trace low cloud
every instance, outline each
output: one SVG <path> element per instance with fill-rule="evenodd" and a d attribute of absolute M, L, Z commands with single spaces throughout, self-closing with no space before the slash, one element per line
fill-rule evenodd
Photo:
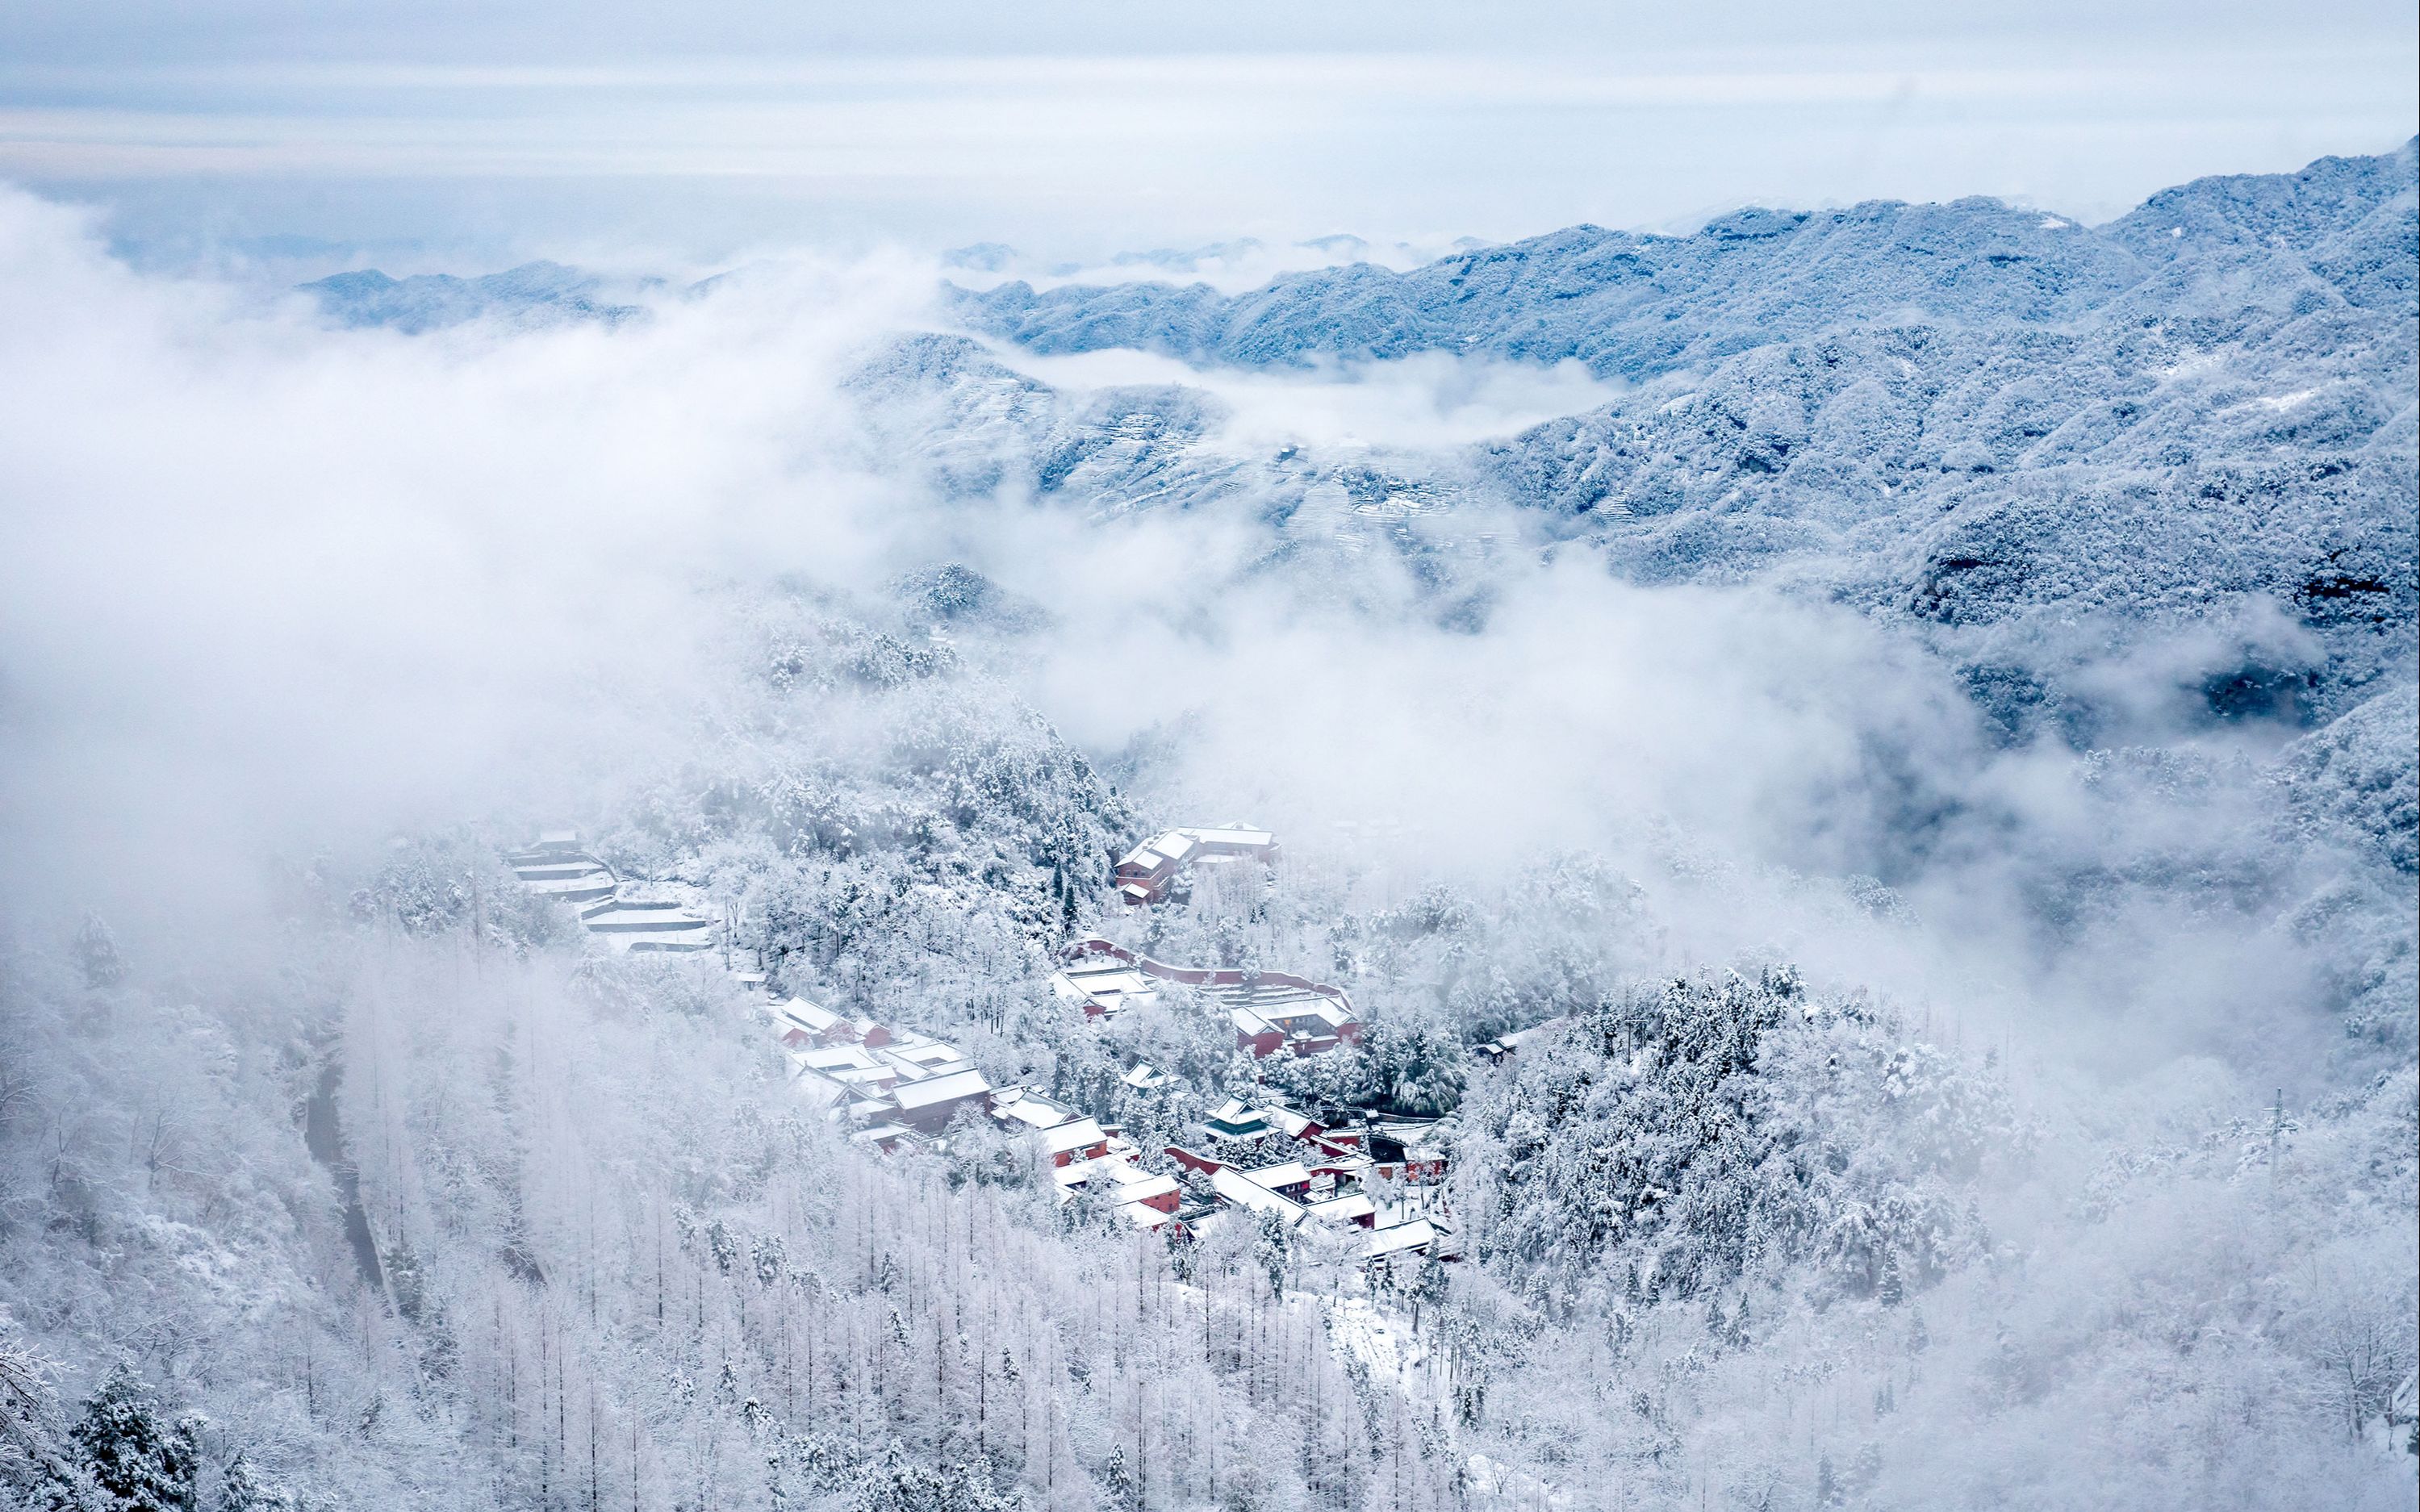
<path fill-rule="evenodd" d="M 1603 406 L 1622 393 L 1621 386 L 1598 379 L 1574 359 L 1548 366 L 1524 365 L 1436 353 L 1350 365 L 1328 364 L 1295 373 L 1200 368 L 1171 358 L 1124 348 L 1067 356 L 1041 356 L 1017 350 L 1000 354 L 1007 363 L 1055 387 L 1078 390 L 1128 384 L 1180 384 L 1214 394 L 1231 412 L 1221 437 L 1241 449 L 1263 452 L 1300 443 L 1411 448 L 1453 446 L 1510 434 L 1550 419 Z"/>
<path fill-rule="evenodd" d="M 1397 522 L 1361 538 L 1279 537 L 1249 483 L 1219 505 L 1091 519 L 1046 502 L 935 497 L 857 443 L 861 403 L 841 382 L 887 332 L 932 319 L 928 264 L 783 258 L 620 330 L 463 328 L 427 337 L 324 330 L 298 301 L 264 316 L 228 288 L 130 272 L 71 211 L 14 194 L 0 200 L 0 496 L 12 541 L 0 570 L 0 679 L 11 887 L 21 909 L 203 910 L 238 903 L 256 857 L 489 814 L 527 822 L 620 770 L 674 765 L 716 696 L 730 591 L 803 584 L 878 610 L 883 584 L 908 567 L 961 560 L 1046 609 L 1047 628 L 966 651 L 1100 758 L 1161 740 L 1142 777 L 1174 818 L 1249 817 L 1282 827 L 1307 855 L 1392 858 L 1401 875 L 1503 879 L 1559 851 L 1601 850 L 1656 885 L 1668 921 L 1706 958 L 1772 946 L 1814 964 L 2062 1035 L 2135 1003 L 2145 1042 L 2172 1044 L 2310 996 L 2296 949 L 2146 895 L 2091 931 L 2048 939 L 2032 920 L 2042 879 L 2194 861 L 2174 799 L 2112 802 L 2064 752 L 1998 749 L 1940 663 L 1851 610 L 1745 588 L 1640 589 L 1479 504 Z M 1585 374 L 1429 359 L 1280 377 L 1199 371 L 1130 352 L 1016 365 L 1065 388 L 1176 381 L 1213 393 L 1230 416 L 1214 444 L 1234 450 L 1445 447 L 1603 400 Z M 2254 827 L 2247 782 L 2229 779 L 2192 801 L 2215 830 Z M 1842 904 L 1858 873 L 1897 887 L 1914 914 Z"/>

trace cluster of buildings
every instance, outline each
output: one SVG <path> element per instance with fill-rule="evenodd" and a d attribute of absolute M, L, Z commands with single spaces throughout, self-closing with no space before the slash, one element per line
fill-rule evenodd
<path fill-rule="evenodd" d="M 796 997 L 768 1007 L 776 1035 L 802 1094 L 817 1106 L 858 1126 L 857 1141 L 889 1150 L 902 1142 L 933 1139 L 968 1105 L 986 1109 L 993 1088 L 960 1048 L 908 1029 L 894 1029 L 868 1018 L 852 1018 Z"/>
<path fill-rule="evenodd" d="M 1187 1235 L 1226 1208 L 1273 1214 L 1290 1229 L 1306 1226 L 1357 1245 L 1365 1260 L 1438 1249 L 1444 1237 L 1431 1200 L 1446 1169 L 1443 1153 L 1419 1141 L 1430 1130 L 1383 1122 L 1330 1127 L 1275 1102 L 1256 1106 L 1232 1099 L 1202 1122 L 1191 1145 L 1166 1146 L 1166 1153 L 1193 1181 L 1143 1167 L 1144 1150 L 1113 1126 L 1031 1088 L 994 1088 L 960 1048 L 941 1041 L 792 997 L 766 1008 L 801 1095 L 830 1117 L 855 1125 L 852 1141 L 884 1152 L 936 1146 L 963 1112 L 978 1111 L 1025 1146 L 1042 1163 L 1063 1206 L 1088 1195 L 1135 1228 Z M 1147 1089 L 1167 1078 L 1140 1062 L 1126 1073 L 1127 1084 Z M 1265 1148 L 1282 1141 L 1287 1154 L 1279 1160 Z M 1374 1191 L 1383 1184 L 1393 1196 L 1382 1203 Z"/>
<path fill-rule="evenodd" d="M 966 1109 L 981 1113 L 1036 1154 L 1063 1205 L 1089 1195 L 1133 1227 L 1187 1234 L 1229 1206 L 1276 1217 L 1292 1229 L 1308 1224 L 1354 1242 L 1365 1261 L 1440 1248 L 1446 1235 L 1432 1201 L 1446 1167 L 1430 1126 L 1387 1121 L 1328 1126 L 1278 1103 L 1253 1105 L 1233 1098 L 1200 1124 L 1192 1144 L 1169 1144 L 1166 1152 L 1191 1182 L 1142 1167 L 1143 1150 L 1121 1130 L 1030 1087 L 994 1087 L 957 1045 L 792 997 L 765 1008 L 801 1094 L 831 1119 L 853 1123 L 852 1141 L 884 1152 L 935 1146 Z M 1151 1088 L 1168 1078 L 1146 1064 L 1136 1064 L 1125 1077 L 1131 1088 Z"/>
<path fill-rule="evenodd" d="M 1125 1011 L 1157 1000 L 1156 980 L 1190 984 L 1227 1016 L 1240 1047 L 1262 1058 L 1284 1049 L 1297 1056 L 1319 1054 L 1358 1041 L 1362 1028 L 1343 990 L 1282 972 L 1251 972 L 1231 967 L 1181 967 L 1158 962 L 1095 935 L 1074 942 L 1050 981 L 1055 995 L 1092 1021 L 1105 1021 Z"/>
<path fill-rule="evenodd" d="M 1184 1168 L 1203 1175 L 1219 1202 L 1276 1219 L 1290 1229 L 1356 1235 L 1360 1259 L 1373 1262 L 1410 1253 L 1448 1253 L 1450 1234 L 1436 1199 L 1447 1165 L 1433 1120 L 1414 1127 L 1374 1120 L 1331 1126 L 1276 1101 L 1256 1105 L 1232 1098 L 1202 1121 L 1200 1149 L 1171 1146 L 1168 1152 Z"/>
<path fill-rule="evenodd" d="M 1165 900 L 1181 873 L 1193 865 L 1249 859 L 1265 862 L 1276 860 L 1279 849 L 1273 832 L 1238 825 L 1208 827 L 1184 827 L 1169 830 L 1133 848 L 1113 869 L 1112 887 L 1128 906 L 1138 906 Z"/>
<path fill-rule="evenodd" d="M 924 1035 L 837 1012 L 794 996 L 767 1009 L 801 1095 L 830 1117 L 856 1124 L 852 1141 L 886 1152 L 931 1146 L 968 1109 L 986 1115 L 1038 1153 L 1063 1205 L 1089 1188 L 1137 1228 L 1157 1229 L 1176 1219 L 1180 1187 L 1172 1177 L 1146 1172 L 1140 1164 L 1140 1150 L 1119 1131 L 1029 1088 L 994 1088 L 960 1048 Z"/>
<path fill-rule="evenodd" d="M 1450 1233 L 1435 1200 L 1446 1166 L 1433 1124 L 1370 1119 L 1330 1126 L 1275 1102 L 1229 1101 L 1165 1153 L 1187 1179 L 1143 1168 L 1144 1152 L 1119 1129 L 1027 1087 L 994 1088 L 962 1048 L 916 1031 L 843 1013 L 795 996 L 764 1007 L 800 1096 L 851 1131 L 852 1142 L 885 1153 L 939 1145 L 954 1120 L 972 1110 L 1021 1142 L 1046 1169 L 1063 1205 L 1089 1196 L 1135 1228 L 1186 1235 L 1237 1209 L 1352 1247 L 1365 1262 L 1449 1249 Z M 1163 981 L 1188 984 L 1228 1017 L 1239 1046 L 1256 1056 L 1319 1054 L 1358 1040 L 1361 1028 L 1343 990 L 1283 973 L 1167 965 L 1093 935 L 1073 945 L 1050 980 L 1060 997 L 1096 1022 L 1155 999 Z M 609 864 L 582 850 L 576 833 L 557 830 L 506 858 L 531 892 L 567 903 L 599 940 L 629 951 L 696 951 L 713 948 L 722 933 L 720 921 L 676 900 L 632 897 Z M 1116 869 L 1120 894 L 1135 904 L 1161 900 L 1183 869 L 1205 860 L 1275 857 L 1269 831 L 1233 827 L 1174 829 L 1135 849 Z M 1143 1063 L 1125 1074 L 1127 1085 L 1148 1090 L 1170 1078 Z M 763 972 L 738 971 L 745 985 L 763 987 Z"/>
<path fill-rule="evenodd" d="M 618 949 L 634 951 L 690 952 L 710 949 L 717 942 L 718 920 L 675 900 L 632 897 L 609 864 L 582 850 L 576 831 L 552 831 L 542 834 L 535 844 L 505 858 L 530 892 L 572 905 L 586 931 Z"/>

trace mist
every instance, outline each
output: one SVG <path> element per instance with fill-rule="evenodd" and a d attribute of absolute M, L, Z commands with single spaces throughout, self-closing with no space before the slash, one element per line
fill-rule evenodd
<path fill-rule="evenodd" d="M 9 558 L 7 675 L 19 909 L 141 911 L 165 893 L 190 900 L 241 898 L 266 858 L 472 817 L 520 817 L 576 808 L 579 785 L 677 763 L 728 659 L 715 638 L 763 595 L 809 593 L 880 619 L 885 582 L 921 566 L 961 561 L 1044 611 L 998 652 L 968 650 L 1096 762 L 1175 731 L 1172 753 L 1137 774 L 1169 811 L 1253 814 L 1318 850 L 1377 825 L 1412 872 L 1499 884 L 1537 856 L 1600 850 L 1652 866 L 1651 851 L 1679 844 L 1743 874 L 1880 879 L 1928 905 L 1882 934 L 1952 980 L 1989 978 L 2010 998 L 1993 1032 L 2055 1025 L 2044 1048 L 2089 1062 L 2070 1037 L 2117 1031 L 2073 1005 L 2117 963 L 2079 964 L 2076 942 L 2033 938 L 1976 920 L 2003 912 L 2027 872 L 2118 870 L 2180 818 L 2154 801 L 2117 809 L 2086 795 L 2071 756 L 1994 744 L 1944 668 L 1859 614 L 1764 587 L 1639 587 L 1511 511 L 1467 507 L 1404 523 L 1460 554 L 1442 614 L 1439 588 L 1396 562 L 1272 561 L 1270 529 L 1249 487 L 1213 507 L 1125 515 L 1108 525 L 1050 501 L 931 494 L 859 442 L 845 378 L 892 331 L 935 319 L 931 267 L 911 259 L 754 265 L 710 294 L 656 304 L 642 324 L 614 331 L 475 326 L 425 339 L 330 330 L 296 302 L 263 310 L 235 287 L 135 274 L 107 255 L 88 220 L 26 196 L 9 200 L 6 245 L 8 468 L 17 546 Z M 1621 392 L 1575 365 L 1519 368 L 1442 355 L 1289 375 L 1200 369 L 1140 353 L 1008 360 L 1078 402 L 1090 391 L 1156 383 L 1206 395 L 1220 418 L 1205 444 L 1235 456 L 1435 451 L 1509 435 Z M 1878 973 L 1875 935 L 1756 883 L 1754 918 L 1694 917 L 1703 960 L 1774 940 Z M 2206 991 L 2152 1039 L 2155 1055 L 2197 1042 L 2224 1021 L 2257 1011 L 2290 1026 L 2303 982 L 2271 944 L 2255 971 L 2209 964 Z M 2232 949 L 2189 917 L 2147 922 L 2108 949 L 2151 958 Z M 1696 916 L 1745 912 L 1745 895 L 1673 903 L 1676 924 Z M 2180 720 L 2138 732 L 2145 743 L 2211 738 Z"/>
<path fill-rule="evenodd" d="M 935 257 L 791 245 L 648 285 L 613 318 L 508 307 L 421 334 L 343 321 L 321 298 L 130 262 L 98 213 L 0 193 L 0 839 L 9 944 L 7 1238 L 27 1268 L 0 1322 L 62 1405 L 126 1368 L 216 1423 L 191 1431 L 217 1507 L 247 1453 L 312 1504 L 563 1506 L 581 1433 L 636 1504 L 863 1506 L 929 1473 L 936 1506 L 1303 1506 L 1623 1504 L 2289 1505 L 2278 1464 L 2361 1506 L 2408 1493 L 2411 1149 L 2408 614 L 2356 572 L 2117 631 L 2059 601 L 1972 625 L 1923 607 L 2001 561 L 1986 549 L 1868 571 L 1790 519 L 1727 558 L 1736 487 L 1696 525 L 1526 497 L 1524 458 L 1580 455 L 1573 426 L 1628 439 L 1723 392 L 1736 367 L 1628 377 L 1477 350 L 1238 365 L 1110 345 L 1045 353 L 973 325 Z M 804 1101 L 762 1024 L 765 990 L 949 1040 L 1001 1088 L 1026 1084 L 1162 1150 L 1231 1095 L 1444 1119 L 1457 1143 L 1433 1214 L 1467 1246 L 1400 1278 L 1235 1223 L 1183 1245 L 1111 1225 L 978 1118 L 923 1151 L 883 1157 Z M 1259 1067 L 1190 996 L 1090 1027 L 1047 984 L 1069 942 L 1100 933 L 1139 952 L 1348 982 L 1370 1043 Z M 721 908 L 720 949 L 691 961 L 614 954 L 518 885 L 502 854 L 565 825 L 629 882 Z M 1181 898 L 1128 911 L 1107 887 L 1116 856 L 1166 826 L 1239 822 L 1280 835 L 1281 864 L 1199 871 Z M 269 1275 L 259 1311 L 110 1297 L 111 1235 L 160 1275 Z M 2027 723 L 1991 702 L 1982 635 L 2050 643 L 2078 670 Z M 1993 486 L 1990 465 L 1877 472 L 1841 441 L 1839 499 Z M 2165 1478 L 2150 1451 L 2224 1424 L 2241 1436 Z M 2318 599 L 2376 594 L 2362 662 Z M 552 1448 L 520 1374 L 541 1347 L 556 1371 Z M 1705 427 L 1800 447 L 1810 427 L 1756 412 Z M 1636 532 L 1669 530 L 1687 570 L 1640 571 Z M 1249 1467 L 1271 1420 L 1295 1438 L 1281 1473 Z M 2167 1371 L 2148 1405 L 2111 1383 Z"/>

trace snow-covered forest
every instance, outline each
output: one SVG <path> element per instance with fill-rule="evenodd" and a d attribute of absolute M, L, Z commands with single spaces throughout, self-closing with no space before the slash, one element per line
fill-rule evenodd
<path fill-rule="evenodd" d="M 0 982 L 0 1499 L 24 1508 L 1043 1509 L 2408 1507 L 2420 1464 L 2420 1073 L 2415 510 L 2420 162 L 2411 146 L 2289 176 L 2187 184 L 2104 227 L 1983 202 L 1728 216 L 1685 238 L 1572 230 L 1398 273 L 1359 263 L 1233 296 L 1161 284 L 950 286 L 929 262 L 796 258 L 617 291 L 566 270 L 437 284 L 353 277 L 294 292 L 139 271 L 56 205 L 0 198 L 0 729 L 8 873 Z M 919 1031 L 1125 1134 L 1156 1174 L 1230 1097 L 1435 1130 L 1437 1244 L 1382 1264 L 1240 1208 L 1139 1232 L 980 1112 L 884 1155 L 802 1092 L 765 1018 L 768 995 Z M 1091 1021 L 1050 986 L 1070 942 L 1094 934 L 1161 960 L 1303 976 L 1350 991 L 1359 1038 L 1324 1055 L 1254 1057 L 1201 991 Z M 712 949 L 616 951 L 515 877 L 508 852 L 568 827 L 623 886 L 713 919 Z M 1160 830 L 1243 816 L 1282 838 L 1277 860 L 1197 866 L 1163 902 L 1121 903 L 1110 867 Z"/>

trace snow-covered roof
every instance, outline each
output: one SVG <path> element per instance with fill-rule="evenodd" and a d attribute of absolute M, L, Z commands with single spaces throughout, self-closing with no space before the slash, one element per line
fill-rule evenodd
<path fill-rule="evenodd" d="M 1341 1224 L 1357 1222 L 1362 1217 L 1374 1215 L 1375 1204 L 1366 1194 L 1357 1193 L 1306 1204 L 1308 1216 L 1328 1223 Z"/>
<path fill-rule="evenodd" d="M 919 1081 L 904 1082 L 892 1089 L 892 1096 L 903 1111 L 913 1111 L 955 1100 L 985 1094 L 990 1088 L 980 1070 L 970 1069 Z"/>
<path fill-rule="evenodd" d="M 1225 856 L 1273 849 L 1276 839 L 1271 831 L 1244 825 L 1218 826 L 1182 826 L 1161 833 L 1134 847 L 1118 862 L 1121 868 L 1132 867 L 1155 872 L 1165 867 L 1182 866 L 1205 852 Z"/>
<path fill-rule="evenodd" d="M 615 891 L 618 885 L 611 873 L 598 869 L 592 869 L 576 875 L 553 879 L 525 880 L 524 885 L 529 892 L 538 897 L 574 903 L 589 902 L 609 897 Z"/>
<path fill-rule="evenodd" d="M 1190 826 L 1184 832 L 1202 844 L 1221 846 L 1237 849 L 1267 849 L 1275 844 L 1274 832 L 1248 825 L 1231 825 L 1219 826 Z"/>
<path fill-rule="evenodd" d="M 591 932 L 611 936 L 623 935 L 633 936 L 633 945 L 644 943 L 635 937 L 680 938 L 692 936 L 702 945 L 716 920 L 689 912 L 678 903 L 615 897 L 581 906 L 579 913 L 584 927 Z"/>
<path fill-rule="evenodd" d="M 1013 1120 L 1038 1130 L 1051 1128 L 1069 1121 L 1076 1117 L 1074 1110 L 1038 1093 L 1023 1088 L 1011 1088 L 995 1096 L 993 1112 L 1005 1120 Z"/>
<path fill-rule="evenodd" d="M 1222 1197 L 1233 1204 L 1256 1211 L 1274 1212 L 1290 1225 L 1299 1223 L 1305 1214 L 1302 1205 L 1244 1176 L 1232 1168 L 1222 1168 L 1210 1174 L 1213 1189 Z"/>
<path fill-rule="evenodd" d="M 675 900 L 641 898 L 623 896 L 582 908 L 579 912 L 583 920 L 605 917 L 679 917 L 685 913 L 684 905 Z"/>
<path fill-rule="evenodd" d="M 575 852 L 514 857 L 511 863 L 520 881 L 531 884 L 591 876 L 611 876 L 610 870 L 594 858 Z"/>
<path fill-rule="evenodd" d="M 1213 1137 L 1223 1139 L 1259 1139 L 1268 1133 L 1268 1125 L 1258 1110 L 1249 1107 L 1238 1100 L 1229 1099 L 1220 1108 L 1207 1116 L 1203 1121 L 1204 1128 Z"/>
<path fill-rule="evenodd" d="M 815 1034 L 827 1033 L 847 1022 L 842 1015 L 801 997 L 792 996 L 784 1002 L 772 1006 L 769 1011 L 774 1016 L 793 1026 Z"/>
<path fill-rule="evenodd" d="M 1125 963 L 1113 961 L 1100 964 L 1072 964 L 1060 973 L 1073 985 L 1084 993 L 1096 995 L 1107 993 L 1129 995 L 1152 993 L 1156 990 L 1147 977 L 1139 969 Z"/>
<path fill-rule="evenodd" d="M 1115 1211 L 1136 1227 L 1145 1229 L 1155 1229 L 1175 1219 L 1176 1214 L 1159 1210 L 1140 1201 L 1121 1204 Z"/>
<path fill-rule="evenodd" d="M 1117 864 L 1119 869 L 1135 869 L 1150 872 L 1176 864 L 1178 857 L 1160 846 L 1163 836 L 1139 843 L 1122 857 Z"/>
<path fill-rule="evenodd" d="M 1241 1170 L 1238 1174 L 1261 1185 L 1273 1190 L 1290 1186 L 1306 1186 L 1311 1178 L 1309 1171 L 1300 1162 L 1289 1162 L 1281 1165 L 1251 1170 Z"/>
<path fill-rule="evenodd" d="M 794 1056 L 798 1063 L 809 1069 L 832 1074 L 846 1071 L 876 1071 L 884 1068 L 872 1053 L 856 1043 L 845 1043 L 799 1052 Z"/>
<path fill-rule="evenodd" d="M 835 1080 L 813 1070 L 806 1070 L 797 1080 L 795 1084 L 801 1095 L 818 1109 L 830 1109 L 850 1096 L 850 1089 Z"/>
<path fill-rule="evenodd" d="M 1086 1116 L 1042 1130 L 1042 1141 L 1045 1149 L 1053 1155 L 1106 1143 L 1108 1137 L 1095 1119 Z"/>
<path fill-rule="evenodd" d="M 1437 1233 L 1427 1219 L 1416 1219 L 1409 1223 L 1375 1231 L 1362 1250 L 1363 1257 L 1374 1258 L 1428 1247 L 1435 1242 Z"/>
<path fill-rule="evenodd" d="M 1115 1198 L 1122 1204 L 1138 1203 L 1177 1194 L 1180 1186 L 1172 1177 L 1142 1172 L 1137 1167 L 1124 1163 L 1116 1163 L 1116 1170 L 1133 1174 L 1117 1176 L 1121 1183 Z"/>
<path fill-rule="evenodd" d="M 1122 962 L 1113 961 L 1099 964 L 1072 964 L 1053 973 L 1049 980 L 1053 992 L 1063 1001 L 1074 1005 L 1091 1003 L 1111 1012 L 1157 1000 L 1157 991 L 1142 972 Z"/>
<path fill-rule="evenodd" d="M 1272 1103 L 1264 1106 L 1259 1110 L 1264 1119 L 1291 1137 L 1301 1138 L 1315 1121 L 1304 1115 L 1283 1105 Z"/>
<path fill-rule="evenodd" d="M 1171 1074 L 1159 1072 L 1148 1062 L 1138 1061 L 1121 1079 L 1125 1085 L 1140 1089 L 1151 1089 L 1168 1084 L 1172 1078 Z"/>
<path fill-rule="evenodd" d="M 917 1042 L 902 1043 L 898 1041 L 877 1048 L 874 1053 L 888 1063 L 896 1066 L 917 1077 L 938 1074 L 970 1063 L 968 1056 L 956 1046 L 918 1038 Z"/>
<path fill-rule="evenodd" d="M 1214 994 L 1231 1004 L 1229 1019 L 1238 1031 L 1250 1037 L 1273 1031 L 1292 1037 L 1314 1037 L 1336 1033 L 1357 1020 L 1350 1008 L 1323 994 L 1290 988 L 1266 989 L 1256 993 L 1233 988 L 1214 989 Z"/>

